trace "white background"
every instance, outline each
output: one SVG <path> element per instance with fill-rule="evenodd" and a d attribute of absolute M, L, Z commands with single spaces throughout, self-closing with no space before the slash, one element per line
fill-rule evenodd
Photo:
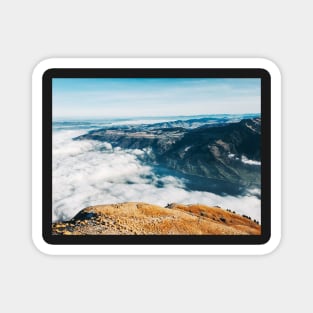
<path fill-rule="evenodd" d="M 0 79 L 1 153 L 0 171 L 1 183 L 1 263 L 0 272 L 1 296 L 0 309 L 4 312 L 189 312 L 243 312 L 288 311 L 308 312 L 312 310 L 311 292 L 312 270 L 312 207 L 310 179 L 312 175 L 311 154 L 311 107 L 312 63 L 311 30 L 313 26 L 309 1 L 169 1 L 56 1 L 2 1 L 0 9 L 1 55 Z M 92 257 L 54 257 L 41 254 L 32 244 L 31 235 L 31 72 L 37 62 L 48 57 L 85 57 L 111 57 L 178 57 L 265 57 L 271 59 L 280 67 L 283 77 L 283 235 L 280 247 L 271 255 L 250 257 Z"/>

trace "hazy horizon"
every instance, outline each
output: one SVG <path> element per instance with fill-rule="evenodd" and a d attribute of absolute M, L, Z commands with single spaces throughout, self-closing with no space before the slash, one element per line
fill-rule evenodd
<path fill-rule="evenodd" d="M 180 119 L 191 118 L 195 118 L 212 117 L 217 116 L 215 117 L 228 116 L 243 116 L 248 115 L 254 116 L 261 115 L 261 113 L 255 112 L 257 113 L 251 112 L 243 112 L 245 113 L 227 114 L 201 114 L 193 115 L 195 114 L 185 115 L 178 114 L 176 115 L 166 115 L 144 116 L 140 115 L 126 116 L 75 116 L 53 116 L 53 121 L 66 120 L 78 120 L 76 121 L 85 120 L 100 120 L 98 121 L 104 120 L 108 120 L 112 119 L 117 120 L 140 119 L 163 119 L 161 118 L 171 119 L 182 118 Z"/>

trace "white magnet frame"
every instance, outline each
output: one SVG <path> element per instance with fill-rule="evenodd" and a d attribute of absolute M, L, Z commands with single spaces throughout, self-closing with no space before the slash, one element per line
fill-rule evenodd
<path fill-rule="evenodd" d="M 34 244 L 41 252 L 52 255 L 263 255 L 272 252 L 279 244 L 281 237 L 281 77 L 279 69 L 272 61 L 262 58 L 53 58 L 41 61 L 34 69 L 32 77 L 32 236 Z M 42 235 L 42 114 L 42 77 L 44 72 L 52 68 L 259 68 L 267 70 L 271 77 L 271 238 L 267 243 L 250 245 L 113 245 L 53 245 L 45 242 Z"/>

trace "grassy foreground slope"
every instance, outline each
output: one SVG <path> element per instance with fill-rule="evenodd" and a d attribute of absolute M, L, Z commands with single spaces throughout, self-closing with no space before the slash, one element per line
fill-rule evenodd
<path fill-rule="evenodd" d="M 126 203 L 101 205 L 94 206 L 83 209 L 72 219 L 68 221 L 53 223 L 51 232 L 55 235 L 154 235 L 201 235 L 205 234 L 210 235 L 257 235 L 261 234 L 261 229 L 260 225 L 247 218 L 231 212 L 222 209 L 218 207 L 211 207 L 199 204 L 189 205 L 177 204 L 173 203 L 165 207 L 139 202 L 130 202 Z"/>

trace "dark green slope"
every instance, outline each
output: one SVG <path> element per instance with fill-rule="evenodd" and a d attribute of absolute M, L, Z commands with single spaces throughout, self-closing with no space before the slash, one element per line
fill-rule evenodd
<path fill-rule="evenodd" d="M 227 182 L 241 184 L 247 186 L 260 186 L 260 171 L 261 167 L 256 162 L 260 162 L 261 154 L 261 120 L 257 118 L 253 119 L 244 119 L 239 122 L 214 126 L 210 125 L 205 125 L 192 129 L 188 129 L 180 127 L 162 128 L 142 125 L 130 128 L 118 127 L 96 130 L 73 139 L 78 140 L 90 139 L 110 142 L 113 147 L 120 147 L 124 149 L 138 149 L 151 148 L 151 153 L 147 154 L 145 161 L 153 161 L 165 167 L 179 171 L 185 174 L 220 180 Z"/>

